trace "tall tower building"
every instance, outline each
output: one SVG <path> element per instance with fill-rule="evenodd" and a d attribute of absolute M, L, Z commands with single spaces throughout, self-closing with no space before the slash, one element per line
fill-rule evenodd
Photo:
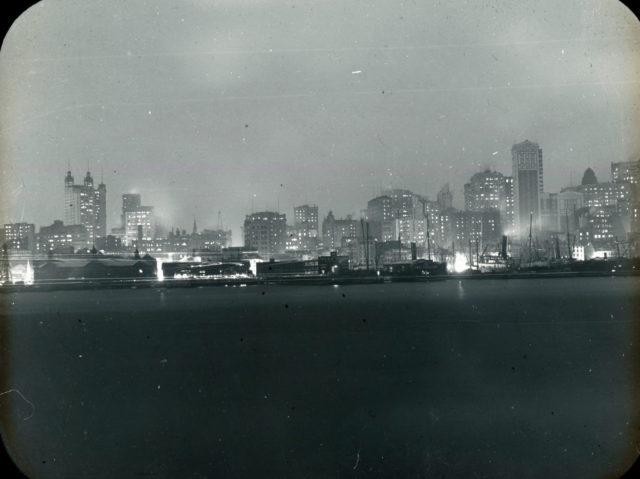
<path fill-rule="evenodd" d="M 64 210 L 64 223 L 67 225 L 81 225 L 85 226 L 88 236 L 88 244 L 93 244 L 97 238 L 106 237 L 106 186 L 101 182 L 99 186 L 95 189 L 91 173 L 87 172 L 82 185 L 78 185 L 74 184 L 74 178 L 69 170 L 65 178 L 65 190 L 64 197 L 65 201 Z"/>
<path fill-rule="evenodd" d="M 80 224 L 84 225 L 89 236 L 89 242 L 93 243 L 96 236 L 95 228 L 97 220 L 95 204 L 95 191 L 93 185 L 93 179 L 89 171 L 87 172 L 80 190 Z"/>
<path fill-rule="evenodd" d="M 537 143 L 526 140 L 521 143 L 512 146 L 512 163 L 514 183 L 514 197 L 516 230 L 519 235 L 524 236 L 528 234 L 530 217 L 537 229 L 540 225 L 540 196 L 543 191 L 543 162 L 542 151 Z"/>
<path fill-rule="evenodd" d="M 98 187 L 95 191 L 95 205 L 96 217 L 95 234 L 97 238 L 106 238 L 107 234 L 106 216 L 106 185 L 101 181 Z"/>
<path fill-rule="evenodd" d="M 74 225 L 81 224 L 81 219 L 80 210 L 82 185 L 74 185 L 74 178 L 71 173 L 71 171 L 68 171 L 65 180 L 65 191 L 64 198 L 65 196 L 64 215 L 64 223 L 68 225 Z"/>

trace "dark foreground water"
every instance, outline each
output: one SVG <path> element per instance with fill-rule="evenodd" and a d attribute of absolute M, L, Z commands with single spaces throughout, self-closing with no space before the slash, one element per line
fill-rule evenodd
<path fill-rule="evenodd" d="M 574 278 L 543 280 L 476 280 L 382 285 L 110 290 L 2 294 L 2 366 L 5 372 L 0 399 L 3 437 L 18 464 L 32 477 L 147 477 L 412 478 L 423 477 L 586 478 L 619 477 L 640 452 L 638 366 L 639 316 L 633 302 L 640 290 L 638 278 Z"/>

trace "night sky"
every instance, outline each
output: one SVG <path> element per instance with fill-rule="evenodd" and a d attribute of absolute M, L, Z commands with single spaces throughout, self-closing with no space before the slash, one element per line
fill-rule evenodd
<path fill-rule="evenodd" d="M 442 184 L 449 182 L 454 193 L 454 206 L 463 206 L 462 185 L 476 172 L 489 167 L 511 175 L 511 145 L 528 138 L 543 148 L 546 192 L 579 182 L 585 169 L 592 166 L 601 182 L 610 180 L 610 163 L 640 158 L 640 26 L 634 14 L 618 1 L 504 1 L 391 2 L 297 1 L 73 0 L 44 0 L 22 14 L 5 37 L 0 54 L 0 167 L 4 197 L 0 202 L 0 222 L 31 221 L 40 227 L 64 216 L 63 184 L 69 163 L 78 184 L 88 168 L 98 183 L 102 175 L 108 191 L 108 229 L 119 225 L 122 192 L 141 192 L 143 203 L 154 205 L 161 223 L 190 230 L 195 215 L 200 228 L 216 227 L 220 210 L 223 226 L 233 230 L 234 244 L 243 244 L 239 229 L 247 212 L 278 209 L 291 218 L 294 204 L 317 203 L 323 218 L 331 209 L 336 216 L 359 215 L 367 201 L 388 187 L 407 188 L 434 199 Z"/>

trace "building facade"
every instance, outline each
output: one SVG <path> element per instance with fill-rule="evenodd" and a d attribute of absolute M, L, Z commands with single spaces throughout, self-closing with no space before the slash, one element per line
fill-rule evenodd
<path fill-rule="evenodd" d="M 66 225 L 60 220 L 55 220 L 52 225 L 41 227 L 38 236 L 38 250 L 45 253 L 62 251 L 67 252 L 76 250 L 86 248 L 90 245 L 88 231 L 84 225 Z"/>
<path fill-rule="evenodd" d="M 342 246 L 345 238 L 351 238 L 358 240 L 361 233 L 361 229 L 357 220 L 353 219 L 349 216 L 345 219 L 336 219 L 330 210 L 327 216 L 323 221 L 322 228 L 322 235 L 324 248 L 333 251 L 339 250 Z"/>
<path fill-rule="evenodd" d="M 635 161 L 623 162 L 613 162 L 611 165 L 611 177 L 613 183 L 626 182 L 635 185 L 640 184 L 640 159 Z"/>
<path fill-rule="evenodd" d="M 294 224 L 288 228 L 288 236 L 286 248 L 288 251 L 309 252 L 316 252 L 319 241 L 319 225 L 318 206 L 306 204 L 294 207 Z"/>
<path fill-rule="evenodd" d="M 124 214 L 125 218 L 125 226 L 124 245 L 131 246 L 137 245 L 138 249 L 142 246 L 142 242 L 154 240 L 155 236 L 155 226 L 154 207 L 141 205 L 135 208 L 131 208 Z"/>
<path fill-rule="evenodd" d="M 514 182 L 514 199 L 516 234 L 522 237 L 527 237 L 529 230 L 529 224 L 531 219 L 532 227 L 536 229 L 540 227 L 540 195 L 543 191 L 543 159 L 542 150 L 537 143 L 527 140 L 512 146 L 512 167 Z"/>
<path fill-rule="evenodd" d="M 437 196 L 437 202 L 439 206 L 442 210 L 446 210 L 453 207 L 453 195 L 450 189 L 449 182 L 442 187 Z"/>
<path fill-rule="evenodd" d="M 309 234 L 317 236 L 318 234 L 319 225 L 318 206 L 305 204 L 303 205 L 294 207 L 294 225 L 297 227 L 303 227 L 309 231 Z"/>
<path fill-rule="evenodd" d="M 35 252 L 37 248 L 35 230 L 35 224 L 29 223 L 11 223 L 4 225 L 2 239 L 2 243 L 5 244 L 9 251 L 14 251 Z"/>
<path fill-rule="evenodd" d="M 127 212 L 132 211 L 141 206 L 141 195 L 132 193 L 122 194 L 122 203 L 121 224 L 121 228 L 124 230 L 126 227 L 126 221 L 125 217 Z"/>
<path fill-rule="evenodd" d="M 244 223 L 244 244 L 246 248 L 257 250 L 260 255 L 270 256 L 276 254 L 285 253 L 287 234 L 286 215 L 276 212 L 265 211 L 246 215 Z"/>
<path fill-rule="evenodd" d="M 506 234 L 512 234 L 514 225 L 514 209 L 513 186 L 513 177 L 504 176 L 501 172 L 487 170 L 472 175 L 469 182 L 464 185 L 465 207 L 467 211 L 481 212 L 494 210 L 499 212 L 501 226 Z"/>
<path fill-rule="evenodd" d="M 376 240 L 384 242 L 398 240 L 407 244 L 413 242 L 422 245 L 426 245 L 427 216 L 429 216 L 430 226 L 433 229 L 437 228 L 439 208 L 438 202 L 430 202 L 409 190 L 401 189 L 392 189 L 384 192 L 384 194 L 371 200 L 367 203 L 366 218 L 371 224 Z"/>
<path fill-rule="evenodd" d="M 451 230 L 452 236 L 451 240 L 455 243 L 454 249 L 458 251 L 466 251 L 470 246 L 475 250 L 479 248 L 481 252 L 486 246 L 497 245 L 500 240 L 501 235 L 500 214 L 498 210 L 491 209 L 483 211 L 457 211 L 451 213 L 452 226 Z"/>

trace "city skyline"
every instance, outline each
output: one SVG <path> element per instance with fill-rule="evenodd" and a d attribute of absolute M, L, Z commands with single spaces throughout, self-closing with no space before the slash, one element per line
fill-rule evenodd
<path fill-rule="evenodd" d="M 474 174 L 487 168 L 511 175 L 511 145 L 529 138 L 544 150 L 545 191 L 556 192 L 565 184 L 579 184 L 584 169 L 591 166 L 599 178 L 608 179 L 610 163 L 640 158 L 640 141 L 635 133 L 638 122 L 638 32 L 636 18 L 619 2 L 553 4 L 500 2 L 471 9 L 457 2 L 436 8 L 423 5 L 381 5 L 297 4 L 238 2 L 196 6 L 168 1 L 146 6 L 112 2 L 87 5 L 66 1 L 39 3 L 21 16 L 7 35 L 0 54 L 0 110 L 3 177 L 2 190 L 9 193 L 0 210 L 3 223 L 23 220 L 43 225 L 61 217 L 57 178 L 69 163 L 77 178 L 88 168 L 108 186 L 108 231 L 119 223 L 120 193 L 140 193 L 165 225 L 189 229 L 194 215 L 203 227 L 217 224 L 219 210 L 237 245 L 244 214 L 263 210 L 292 212 L 295 205 L 313 203 L 337 216 L 357 215 L 366 202 L 387 187 L 405 188 L 434 199 L 444 184 L 450 183 L 455 207 L 463 207 L 463 184 Z"/>
<path fill-rule="evenodd" d="M 95 205 L 104 201 L 107 189 L 103 182 L 94 190 L 91 174 L 87 172 L 82 185 L 74 185 L 73 176 L 69 170 L 64 179 L 65 201 L 65 218 L 75 216 L 75 221 L 56 220 L 49 226 L 40 225 L 40 232 L 35 235 L 35 224 L 26 222 L 5 223 L 3 239 L 11 250 L 68 251 L 69 246 L 81 251 L 100 250 L 111 253 L 138 250 L 149 252 L 218 250 L 231 246 L 242 246 L 246 251 L 254 250 L 269 257 L 287 252 L 296 255 L 308 256 L 324 251 L 349 251 L 357 265 L 359 244 L 366 242 L 385 243 L 391 247 L 394 242 L 417 245 L 429 254 L 430 249 L 454 251 L 454 243 L 462 250 L 466 243 L 495 248 L 502 234 L 521 244 L 527 236 L 556 241 L 563 234 L 582 246 L 619 247 L 620 242 L 631 244 L 636 241 L 640 216 L 637 187 L 640 182 L 640 161 L 611 163 L 610 181 L 599 181 L 591 168 L 586 168 L 579 186 L 566 186 L 558 192 L 545 192 L 542 186 L 543 177 L 542 150 L 538 144 L 526 140 L 512 147 L 515 179 L 495 171 L 487 170 L 474 174 L 464 186 L 464 210 L 453 207 L 449 184 L 442 186 L 435 201 L 407 189 L 390 189 L 369 200 L 359 215 L 348 215 L 344 218 L 336 217 L 330 209 L 320 224 L 319 206 L 306 204 L 295 206 L 288 222 L 286 212 L 258 211 L 246 214 L 241 239 L 232 240 L 233 234 L 219 221 L 215 228 L 198 229 L 195 216 L 191 232 L 157 222 L 152 204 L 143 206 L 141 194 L 122 193 L 121 224 L 102 234 L 97 234 L 96 225 L 104 214 L 104 208 Z M 535 194 L 530 211 L 517 203 L 530 200 L 531 191 Z"/>
<path fill-rule="evenodd" d="M 526 232 L 518 234 L 516 224 L 519 214 L 515 205 L 516 197 L 514 177 L 488 168 L 473 174 L 464 184 L 462 198 L 456 198 L 449 193 L 450 182 L 443 185 L 435 198 L 406 188 L 386 187 L 377 192 L 361 205 L 351 205 L 354 212 L 339 216 L 322 205 L 297 202 L 290 208 L 254 208 L 243 215 L 245 219 L 257 213 L 275 213 L 286 218 L 286 226 L 300 226 L 311 220 L 304 218 L 311 213 L 315 226 L 315 234 L 321 236 L 318 230 L 321 218 L 333 217 L 357 220 L 363 219 L 381 221 L 385 215 L 378 218 L 369 216 L 376 201 L 402 192 L 422 198 L 430 203 L 437 204 L 441 212 L 449 208 L 460 211 L 486 211 L 492 209 L 500 212 L 502 228 L 508 234 L 522 237 Z M 98 188 L 94 189 L 90 170 L 86 174 L 81 185 L 74 185 L 73 175 L 69 169 L 64 178 L 64 215 L 51 219 L 40 224 L 24 219 L 20 221 L 12 221 L 4 224 L 33 224 L 40 227 L 48 226 L 53 221 L 69 226 L 82 224 L 86 226 L 89 243 L 94 243 L 93 232 L 97 211 L 93 212 L 95 201 L 92 193 L 100 191 L 104 202 L 107 186 L 101 181 Z M 130 245 L 137 235 L 138 225 L 144 225 L 145 230 L 143 237 L 149 240 L 156 237 L 155 229 L 167 233 L 175 228 L 188 231 L 183 225 L 166 224 L 159 221 L 152 205 L 141 206 L 141 193 L 114 193 L 121 205 L 117 210 L 120 220 L 116 225 L 110 224 L 99 229 L 105 234 L 96 234 L 96 238 L 115 235 L 123 238 L 125 244 Z M 628 165 L 636 165 L 639 160 L 629 162 L 611 162 L 608 177 L 598 179 L 591 167 L 587 167 L 582 176 L 582 185 L 595 183 L 591 186 L 609 188 L 610 182 L 637 183 L 637 165 L 631 173 Z M 549 195 L 570 194 L 580 185 L 580 180 L 577 185 L 572 182 L 561 186 L 558 191 L 551 192 L 540 189 L 538 201 L 538 218 L 534 223 L 536 231 L 543 228 L 540 217 L 544 202 Z M 513 145 L 512 150 L 524 147 L 525 151 L 532 148 L 536 155 L 542 156 L 542 147 L 528 139 Z M 220 222 L 222 212 L 218 211 L 218 221 L 216 225 L 205 223 L 203 229 L 224 231 L 230 228 Z M 245 246 L 241 239 L 245 236 L 244 225 L 232 246 Z M 77 190 L 77 204 L 69 204 L 69 193 L 70 189 Z M 534 174 L 542 183 L 542 169 Z M 68 221 L 74 211 L 77 217 L 75 221 Z M 193 219 L 194 232 L 198 220 L 194 214 Z M 442 205 L 443 191 L 449 196 Z M 242 222 L 240 217 L 230 221 Z M 592 204 L 587 203 L 587 207 L 600 206 Z M 626 168 L 622 172 L 617 170 L 621 167 Z M 529 216 L 525 214 L 524 219 L 528 221 Z M 514 169 L 517 159 L 514 155 Z M 90 215 L 84 212 L 88 207 Z M 129 214 L 132 219 L 128 221 Z"/>

